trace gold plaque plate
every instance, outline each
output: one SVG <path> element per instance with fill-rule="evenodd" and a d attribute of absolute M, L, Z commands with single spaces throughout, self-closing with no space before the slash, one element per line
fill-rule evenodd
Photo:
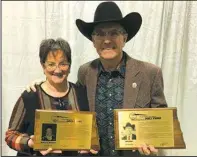
<path fill-rule="evenodd" d="M 49 148 L 61 150 L 88 150 L 92 148 L 94 148 L 98 150 L 100 149 L 99 144 L 98 132 L 96 124 L 95 112 L 78 111 L 74 111 L 40 110 L 36 110 L 35 117 L 34 136 L 35 134 L 34 150 L 44 150 Z"/>
<path fill-rule="evenodd" d="M 140 145 L 145 143 L 149 145 L 153 145 L 156 148 L 169 149 L 186 148 L 179 122 L 177 116 L 177 108 L 143 108 L 141 109 L 118 109 L 114 110 L 115 136 L 115 140 L 116 150 L 122 150 L 137 149 Z"/>

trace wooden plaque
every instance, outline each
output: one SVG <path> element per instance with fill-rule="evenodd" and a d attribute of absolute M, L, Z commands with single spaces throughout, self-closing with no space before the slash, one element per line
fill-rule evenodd
<path fill-rule="evenodd" d="M 185 149 L 186 147 L 183 137 L 183 134 L 181 130 L 177 115 L 177 108 L 141 108 L 139 109 L 115 109 L 114 112 L 115 134 L 115 142 L 116 150 L 122 150 L 137 149 L 140 145 L 145 143 L 148 145 L 152 145 L 156 148 L 169 149 Z"/>
<path fill-rule="evenodd" d="M 96 123 L 95 112 L 81 111 L 77 111 L 43 110 L 36 110 L 35 117 L 35 122 L 34 133 L 35 139 L 34 146 L 34 150 L 45 150 L 49 148 L 55 149 L 58 150 L 88 150 L 92 148 L 99 150 L 100 149 L 98 133 L 97 127 Z"/>

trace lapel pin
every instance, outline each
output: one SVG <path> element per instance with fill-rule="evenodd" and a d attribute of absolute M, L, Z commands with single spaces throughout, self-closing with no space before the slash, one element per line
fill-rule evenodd
<path fill-rule="evenodd" d="M 132 85 L 133 88 L 136 88 L 137 86 L 138 85 L 134 82 Z"/>

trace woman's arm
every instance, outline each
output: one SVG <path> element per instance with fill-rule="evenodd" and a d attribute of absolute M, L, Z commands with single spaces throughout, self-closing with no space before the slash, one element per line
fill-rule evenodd
<path fill-rule="evenodd" d="M 12 114 L 10 120 L 8 129 L 6 132 L 5 140 L 8 146 L 13 149 L 17 151 L 21 151 L 23 152 L 30 153 L 30 148 L 28 145 L 28 141 L 30 138 L 28 134 L 24 132 L 24 120 L 26 112 L 26 110 L 24 107 L 24 105 L 22 97 L 20 97 L 16 103 L 12 112 Z"/>

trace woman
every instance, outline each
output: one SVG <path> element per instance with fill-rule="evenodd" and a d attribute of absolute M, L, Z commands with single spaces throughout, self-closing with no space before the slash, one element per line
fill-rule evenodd
<path fill-rule="evenodd" d="M 46 81 L 41 84 L 36 86 L 36 92 L 31 91 L 30 93 L 26 92 L 26 91 L 21 95 L 16 103 L 11 116 L 8 129 L 6 132 L 6 136 L 5 140 L 10 148 L 18 151 L 17 155 L 47 155 L 45 154 L 51 155 L 54 153 L 58 153 L 61 155 L 77 155 L 77 152 L 73 152 L 52 151 L 51 149 L 44 151 L 37 152 L 33 151 L 33 147 L 34 143 L 33 141 L 35 109 L 41 109 L 64 110 L 80 110 L 89 111 L 88 103 L 85 89 L 82 89 L 82 87 L 78 87 L 74 84 L 66 80 L 70 72 L 71 60 L 71 50 L 69 44 L 64 40 L 59 38 L 55 41 L 54 39 L 48 39 L 41 42 L 39 54 L 40 60 L 41 65 L 46 76 Z"/>

